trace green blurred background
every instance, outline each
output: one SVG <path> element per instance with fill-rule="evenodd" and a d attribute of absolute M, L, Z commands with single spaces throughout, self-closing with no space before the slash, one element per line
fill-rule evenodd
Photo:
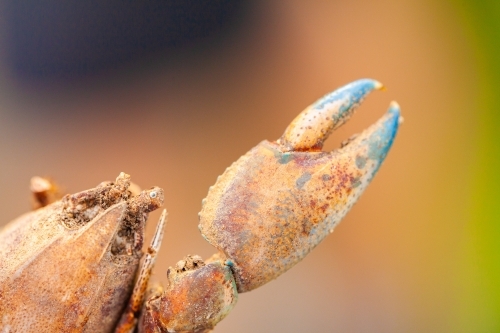
<path fill-rule="evenodd" d="M 28 181 L 32 175 L 51 175 L 72 192 L 86 189 L 126 171 L 142 187 L 157 185 L 165 189 L 170 218 L 167 233 L 155 274 L 157 280 L 165 281 L 165 270 L 188 253 L 209 257 L 214 250 L 198 235 L 197 213 L 208 188 L 232 161 L 263 139 L 276 139 L 299 111 L 325 93 L 358 78 L 371 77 L 385 83 L 387 91 L 371 95 L 351 121 L 333 135 L 325 149 L 334 149 L 341 141 L 380 118 L 392 99 L 400 103 L 405 122 L 383 167 L 358 204 L 329 238 L 299 265 L 280 278 L 255 291 L 241 295 L 237 308 L 216 328 L 216 332 L 500 332 L 500 175 L 500 90 L 496 81 L 500 78 L 500 2 L 459 0 L 441 2 L 408 0 L 340 1 L 214 1 L 204 6 L 192 1 L 162 1 L 141 5 L 112 1 L 106 4 L 50 1 L 39 3 L 3 1 L 0 16 L 0 191 L 4 224 L 29 209 Z"/>
<path fill-rule="evenodd" d="M 500 332 L 500 326 L 500 207 L 498 197 L 500 186 L 500 114 L 497 108 L 500 103 L 500 91 L 496 82 L 500 75 L 500 3 L 496 1 L 457 1 L 453 4 L 457 9 L 476 61 L 477 93 L 474 97 L 476 106 L 472 109 L 476 124 L 472 141 L 474 145 L 470 174 L 471 185 L 469 197 L 470 205 L 467 221 L 468 244 L 464 262 L 461 268 L 464 281 L 468 282 L 466 291 L 462 297 L 462 303 L 467 304 L 461 317 L 467 319 L 466 327 L 471 331 L 484 332 Z"/>

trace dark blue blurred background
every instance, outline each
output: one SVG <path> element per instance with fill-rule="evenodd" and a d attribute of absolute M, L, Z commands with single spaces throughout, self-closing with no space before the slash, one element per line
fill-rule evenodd
<path fill-rule="evenodd" d="M 136 63 L 174 57 L 182 50 L 190 49 L 198 54 L 205 49 L 216 49 L 230 37 L 235 37 L 247 19 L 251 4 L 246 0 L 233 0 L 195 1 L 189 0 L 137 1 L 84 1 L 70 0 L 66 1 L 48 0 L 38 2 L 6 0 L 5 7 L 8 59 L 16 75 L 28 80 L 77 79 L 82 76 L 92 75 L 104 71 Z"/>

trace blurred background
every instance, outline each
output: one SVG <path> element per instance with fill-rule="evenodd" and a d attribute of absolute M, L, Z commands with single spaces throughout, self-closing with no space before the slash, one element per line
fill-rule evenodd
<path fill-rule="evenodd" d="M 168 0 L 147 2 L 52 0 L 37 2 L 6 0 L 0 4 L 0 193 L 2 225 L 29 209 L 29 180 L 32 175 L 52 176 L 70 192 L 88 189 L 125 171 L 142 187 L 163 186 L 170 215 L 165 241 L 156 269 L 156 279 L 166 281 L 165 270 L 189 253 L 209 257 L 215 250 L 199 236 L 197 213 L 209 186 L 237 158 L 263 139 L 276 140 L 299 111 L 329 91 L 359 78 L 368 77 L 383 81 L 388 91 L 372 93 L 351 121 L 331 136 L 325 149 L 332 150 L 343 140 L 371 124 L 383 114 L 392 99 L 400 103 L 405 122 L 382 169 L 352 212 L 320 246 L 288 273 L 261 288 L 241 296 L 236 308 L 215 330 L 221 332 L 500 332 L 500 121 L 498 80 L 500 76 L 500 3 L 493 0 L 407 1 L 385 0 L 361 1 L 276 1 L 220 0 L 207 2 Z M 149 238 L 159 214 L 154 212 L 148 228 Z"/>

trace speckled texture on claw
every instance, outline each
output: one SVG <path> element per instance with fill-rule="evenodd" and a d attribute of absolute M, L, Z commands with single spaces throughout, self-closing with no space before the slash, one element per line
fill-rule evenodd
<path fill-rule="evenodd" d="M 142 332 L 158 332 L 160 326 L 169 332 L 200 332 L 212 328 L 229 313 L 236 303 L 238 296 L 235 283 L 230 268 L 220 261 L 216 261 L 205 264 L 198 256 L 188 256 L 177 264 L 175 268 L 169 268 L 168 275 L 169 283 L 164 292 L 159 290 L 158 294 L 146 302 L 142 320 Z"/>
<path fill-rule="evenodd" d="M 350 106 L 339 109 L 345 111 L 335 122 L 318 131 L 311 130 L 307 136 L 298 136 L 297 140 L 290 140 L 293 129 L 309 123 L 307 117 L 297 118 L 281 139 L 276 142 L 263 141 L 228 168 L 210 190 L 200 213 L 200 230 L 205 238 L 223 253 L 231 263 L 239 293 L 252 290 L 279 276 L 298 262 L 329 234 L 357 200 L 371 180 L 390 149 L 400 121 L 399 106 L 393 102 L 385 115 L 374 124 L 340 149 L 330 152 L 317 151 L 316 147 L 325 140 L 330 130 L 347 119 L 352 112 Z M 364 80 L 340 89 L 343 100 L 354 101 L 351 106 L 361 99 L 357 97 L 366 95 L 368 83 L 377 81 Z M 324 99 L 313 105 L 325 104 Z M 290 151 L 290 147 L 300 147 L 295 151 Z M 335 92 L 328 96 L 336 96 Z M 375 89 L 377 84 L 371 84 Z"/>
<path fill-rule="evenodd" d="M 321 150 L 324 141 L 330 135 L 332 131 L 344 124 L 351 116 L 367 95 L 374 90 L 382 89 L 383 85 L 377 81 L 369 79 L 361 79 L 340 88 L 331 93 L 326 95 L 308 107 L 297 116 L 288 127 L 283 135 L 278 141 L 283 151 L 304 151 Z"/>

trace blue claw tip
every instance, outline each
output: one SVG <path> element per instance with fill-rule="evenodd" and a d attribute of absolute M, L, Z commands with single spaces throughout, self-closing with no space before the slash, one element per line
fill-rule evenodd
<path fill-rule="evenodd" d="M 342 118 L 346 112 L 350 111 L 355 104 L 360 104 L 366 95 L 374 90 L 378 90 L 383 88 L 383 85 L 378 81 L 371 79 L 360 79 L 344 86 L 326 95 L 320 99 L 313 105 L 313 109 L 323 109 L 328 105 L 339 101 L 343 101 L 343 104 L 340 109 L 338 114 L 338 118 Z"/>
<path fill-rule="evenodd" d="M 385 116 L 375 124 L 375 129 L 369 137 L 368 140 L 368 158 L 377 161 L 379 165 L 382 163 L 391 147 L 398 129 L 399 125 L 402 121 L 402 117 L 400 115 L 400 107 L 396 102 L 392 102 Z"/>

